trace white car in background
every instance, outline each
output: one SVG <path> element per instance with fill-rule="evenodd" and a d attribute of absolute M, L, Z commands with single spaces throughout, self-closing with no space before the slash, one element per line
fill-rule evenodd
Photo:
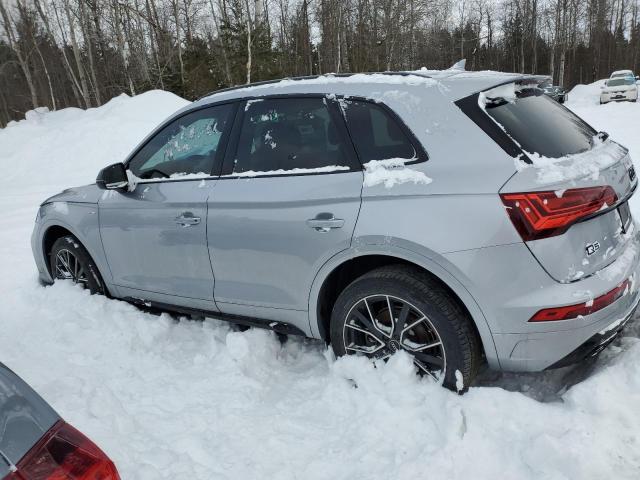
<path fill-rule="evenodd" d="M 611 74 L 610 79 L 621 77 L 632 77 L 636 78 L 632 70 L 622 70 L 618 71 L 615 71 Z"/>
<path fill-rule="evenodd" d="M 634 76 L 620 76 L 619 77 L 611 78 L 605 82 L 600 95 L 600 104 L 608 103 L 612 101 L 630 101 L 635 102 L 638 98 L 638 87 Z"/>

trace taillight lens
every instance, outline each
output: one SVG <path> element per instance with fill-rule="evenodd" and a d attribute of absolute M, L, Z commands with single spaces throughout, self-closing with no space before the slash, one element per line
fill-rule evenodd
<path fill-rule="evenodd" d="M 502 201 L 506 208 L 512 222 L 524 241 L 546 238 L 562 234 L 572 225 L 584 218 L 595 213 L 604 208 L 615 205 L 618 199 L 614 190 L 609 185 L 596 187 L 569 189 L 562 192 L 548 191 L 500 194 Z"/>
<path fill-rule="evenodd" d="M 571 319 L 591 314 L 606 307 L 622 297 L 630 286 L 630 280 L 627 279 L 615 288 L 603 295 L 597 298 L 592 301 L 573 305 L 543 309 L 537 312 L 529 321 L 532 322 L 541 322 L 563 320 Z"/>
<path fill-rule="evenodd" d="M 120 480 L 119 474 L 111 460 L 89 439 L 73 427 L 63 421 L 58 421 L 20 461 L 17 465 L 17 471 L 10 474 L 4 480 Z"/>

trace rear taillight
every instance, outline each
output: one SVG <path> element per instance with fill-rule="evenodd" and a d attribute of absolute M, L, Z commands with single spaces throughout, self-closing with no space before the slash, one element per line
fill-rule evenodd
<path fill-rule="evenodd" d="M 16 466 L 18 470 L 5 477 L 5 480 L 120 480 L 117 470 L 111 460 L 89 439 L 73 427 L 63 421 L 58 421 L 20 461 Z"/>
<path fill-rule="evenodd" d="M 601 210 L 614 205 L 618 200 L 615 191 L 609 186 L 600 186 L 596 187 L 569 189 L 563 192 L 549 191 L 501 194 L 500 196 L 512 222 L 524 241 L 546 238 L 562 234 L 573 224 Z"/>
<path fill-rule="evenodd" d="M 630 280 L 627 279 L 615 288 L 603 295 L 596 298 L 592 301 L 573 305 L 543 309 L 537 312 L 529 321 L 532 322 L 541 322 L 563 320 L 571 319 L 588 315 L 600 310 L 613 303 L 625 294 L 630 285 Z"/>

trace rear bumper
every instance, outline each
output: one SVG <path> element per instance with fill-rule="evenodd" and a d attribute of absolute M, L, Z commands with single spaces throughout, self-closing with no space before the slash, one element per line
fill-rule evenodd
<path fill-rule="evenodd" d="M 637 292 L 630 307 L 621 312 L 617 312 L 601 321 L 580 329 L 545 333 L 519 335 L 515 334 L 493 336 L 500 354 L 500 363 L 503 370 L 510 371 L 538 371 L 560 367 L 579 362 L 591 356 L 597 355 L 601 351 L 618 336 L 624 327 L 633 319 L 640 299 Z"/>
<path fill-rule="evenodd" d="M 494 334 L 494 340 L 498 354 L 501 369 L 507 371 L 538 371 L 560 367 L 579 362 L 599 353 L 619 335 L 627 324 L 635 320 L 636 311 L 640 302 L 640 291 L 637 283 L 640 278 L 640 271 L 639 259 L 637 254 L 632 263 L 631 275 L 633 286 L 631 291 L 612 304 L 593 314 L 579 319 L 550 322 L 541 322 L 554 330 L 537 332 Z"/>
<path fill-rule="evenodd" d="M 524 244 L 490 247 L 478 250 L 446 254 L 446 258 L 458 276 L 466 281 L 465 286 L 479 306 L 488 324 L 494 345 L 484 345 L 488 363 L 493 368 L 508 371 L 541 371 L 553 366 L 585 344 L 590 343 L 569 360 L 574 360 L 591 345 L 596 350 L 605 339 L 596 337 L 601 332 L 608 332 L 631 319 L 640 299 L 640 230 L 629 239 L 624 252 L 611 264 L 595 274 L 575 282 L 561 283 L 554 280 L 542 268 Z M 529 322 L 533 315 L 540 310 L 548 307 L 577 304 L 607 293 L 630 277 L 632 285 L 628 292 L 613 303 L 589 315 L 561 321 Z"/>
<path fill-rule="evenodd" d="M 619 336 L 620 336 L 627 324 L 635 320 L 638 303 L 635 306 L 629 314 L 619 322 L 615 322 L 596 334 L 569 354 L 546 369 L 551 369 L 563 367 L 577 363 L 592 357 L 596 356 L 601 352 Z"/>

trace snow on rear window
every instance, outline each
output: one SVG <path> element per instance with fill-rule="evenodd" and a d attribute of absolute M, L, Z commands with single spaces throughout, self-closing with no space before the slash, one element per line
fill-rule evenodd
<path fill-rule="evenodd" d="M 533 167 L 538 169 L 537 178 L 538 183 L 554 183 L 587 177 L 597 181 L 602 170 L 612 165 L 626 155 L 627 151 L 622 146 L 608 139 L 603 141 L 597 135 L 592 138 L 593 147 L 586 151 L 557 158 L 546 157 L 534 152 L 525 152 L 533 164 L 526 163 L 516 158 L 516 166 L 517 170 Z"/>

